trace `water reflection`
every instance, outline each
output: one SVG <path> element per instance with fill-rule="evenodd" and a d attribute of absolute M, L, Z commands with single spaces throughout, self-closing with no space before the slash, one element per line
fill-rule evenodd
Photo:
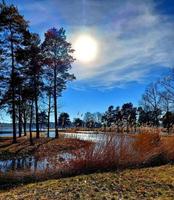
<path fill-rule="evenodd" d="M 59 162 L 67 161 L 75 157 L 71 154 L 66 152 L 67 153 L 61 153 L 56 156 L 50 157 L 51 158 L 46 158 L 39 160 L 36 157 L 32 156 L 31 156 L 20 158 L 10 160 L 6 160 L 0 161 L 0 172 L 5 173 L 9 172 L 10 171 L 31 170 L 29 171 L 34 172 L 38 170 L 40 171 L 48 169 L 52 169 L 54 168 L 56 163 Z"/>

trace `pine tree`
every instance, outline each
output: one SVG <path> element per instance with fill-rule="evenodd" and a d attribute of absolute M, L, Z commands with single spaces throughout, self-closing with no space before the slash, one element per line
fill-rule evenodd
<path fill-rule="evenodd" d="M 25 39 L 26 47 L 25 49 L 19 49 L 17 53 L 17 59 L 20 64 L 24 66 L 23 75 L 25 78 L 25 87 L 30 87 L 32 86 L 33 91 L 35 108 L 35 112 L 36 122 L 35 121 L 36 127 L 36 138 L 38 138 L 40 137 L 39 130 L 39 97 L 41 94 L 43 85 L 42 78 L 43 71 L 42 68 L 42 62 L 43 58 L 41 52 L 40 43 L 40 39 L 38 35 L 39 34 L 33 34 L 28 32 Z"/>
<path fill-rule="evenodd" d="M 62 128 L 66 128 L 65 127 L 70 125 L 71 123 L 69 116 L 69 114 L 64 112 L 60 114 L 58 122 L 59 122 L 59 126 L 61 126 Z"/>
<path fill-rule="evenodd" d="M 23 44 L 24 33 L 25 33 L 28 26 L 28 25 L 24 18 L 19 13 L 17 8 L 13 5 L 8 6 L 4 3 L 0 4 L 0 27 L 1 47 L 2 51 L 1 53 L 5 59 L 3 62 L 4 71 L 6 75 L 6 85 L 7 90 L 11 90 L 11 92 L 7 92 L 7 93 L 12 95 L 9 97 L 12 110 L 13 132 L 13 143 L 17 142 L 16 141 L 16 89 L 15 85 L 16 77 L 18 69 L 18 64 L 16 61 L 16 52 L 19 47 L 22 48 Z M 9 96 L 7 95 L 3 95 L 7 98 Z"/>
<path fill-rule="evenodd" d="M 57 104 L 57 99 L 60 95 L 63 89 L 65 89 L 67 81 L 74 79 L 74 76 L 68 72 L 71 68 L 71 64 L 74 60 L 71 54 L 72 52 L 73 54 L 73 49 L 71 48 L 71 44 L 66 41 L 66 39 L 65 30 L 62 28 L 58 30 L 55 28 L 53 28 L 48 30 L 45 34 L 45 39 L 42 45 L 42 48 L 45 59 L 45 66 L 49 69 L 50 73 L 53 78 L 53 89 L 54 109 L 55 129 L 55 137 L 58 138 L 58 125 Z"/>

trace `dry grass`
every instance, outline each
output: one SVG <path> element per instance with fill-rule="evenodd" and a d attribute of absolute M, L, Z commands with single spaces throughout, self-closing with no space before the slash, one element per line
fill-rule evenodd
<path fill-rule="evenodd" d="M 42 158 L 47 156 L 54 155 L 62 151 L 66 151 L 68 150 L 70 151 L 75 149 L 79 149 L 83 147 L 89 146 L 92 142 L 78 140 L 78 139 L 65 138 L 61 137 L 57 139 L 50 138 L 46 138 L 42 137 L 38 139 L 34 138 L 33 141 L 34 145 L 30 145 L 30 143 L 27 137 L 20 137 L 22 138 L 18 138 L 18 142 L 12 145 L 11 138 L 0 139 L 0 159 L 2 160 L 13 159 L 18 157 L 22 157 L 26 156 L 31 155 L 37 156 L 37 158 Z"/>
<path fill-rule="evenodd" d="M 163 164 L 174 160 L 174 146 L 173 148 L 174 141 L 174 137 L 161 137 L 158 130 L 151 129 L 146 132 L 141 133 L 137 135 L 129 135 L 121 134 L 116 136 L 112 134 L 107 134 L 105 143 L 99 143 L 97 146 L 93 145 L 88 148 L 84 149 L 84 151 L 78 151 L 76 158 L 70 161 L 67 166 L 71 172 L 82 173 L 99 170 L 106 170 L 122 168 L 132 167 L 153 166 Z"/>
<path fill-rule="evenodd" d="M 167 161 L 174 161 L 174 136 L 167 136 L 169 137 L 165 136 L 167 137 L 162 137 L 161 142 L 162 142 L 162 146 L 165 157 Z"/>
<path fill-rule="evenodd" d="M 122 149 L 124 145 L 122 141 L 122 146 L 120 150 L 120 144 L 119 146 L 115 146 L 114 141 L 115 143 L 115 136 L 113 135 L 107 135 L 106 138 L 105 143 L 100 143 L 96 145 L 94 144 L 88 148 L 85 148 L 84 151 L 80 151 L 76 153 L 76 158 L 70 161 L 68 166 L 70 171 L 77 171 L 77 172 L 81 171 L 86 172 L 96 170 L 108 169 L 109 168 L 118 167 L 118 164 L 121 159 L 123 158 L 123 154 Z M 121 140 L 124 140 L 124 137 L 126 136 L 121 136 Z M 122 154 L 122 158 L 121 157 Z"/>
<path fill-rule="evenodd" d="M 100 142 L 96 144 L 89 143 L 85 143 L 85 145 L 79 145 L 80 140 L 76 140 L 70 139 L 71 140 L 66 139 L 66 143 L 61 143 L 59 139 L 59 144 L 54 140 L 43 145 L 39 146 L 37 153 L 38 157 L 53 155 L 58 152 L 54 150 L 60 148 L 68 151 L 70 148 L 75 156 L 76 157 L 69 160 L 62 162 L 52 160 L 54 165 L 54 169 L 46 169 L 42 171 L 37 171 L 33 172 L 27 171 L 16 171 L 15 173 L 11 172 L 8 175 L 7 173 L 4 181 L 4 174 L 1 174 L 0 179 L 7 183 L 10 181 L 14 182 L 18 181 L 27 182 L 52 178 L 63 177 L 75 175 L 85 173 L 89 173 L 97 171 L 105 171 L 110 170 L 121 169 L 131 167 L 138 167 L 151 166 L 163 164 L 169 162 L 174 161 L 174 137 L 164 137 L 160 136 L 159 130 L 155 129 L 148 129 L 143 131 L 137 135 L 131 135 L 121 134 L 117 135 L 113 134 L 108 134 L 102 136 L 105 137 L 104 142 Z"/>
<path fill-rule="evenodd" d="M 33 183 L 25 185 L 21 185 L 12 189 L 6 190 L 0 192 L 0 200 L 16 200 L 20 199 L 31 200 L 39 200 L 37 199 L 47 200 L 110 200 L 126 199 L 133 200 L 152 200 L 150 199 L 159 200 L 174 200 L 174 165 L 166 165 L 164 166 L 157 167 L 151 168 L 135 169 L 120 171 L 116 171 L 101 173 L 95 173 L 88 175 L 82 175 L 73 177 L 54 180 L 49 180 L 42 182 Z"/>

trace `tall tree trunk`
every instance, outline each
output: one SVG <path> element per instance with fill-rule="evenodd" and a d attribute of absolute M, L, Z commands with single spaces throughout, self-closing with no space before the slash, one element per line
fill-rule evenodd
<path fill-rule="evenodd" d="M 49 137 L 50 121 L 50 117 L 51 105 L 51 93 L 49 94 L 48 107 L 48 116 L 47 129 L 47 137 Z"/>
<path fill-rule="evenodd" d="M 33 111 L 33 100 L 32 100 L 30 114 L 30 124 L 29 128 L 30 134 L 30 145 L 33 145 L 32 130 L 32 125 Z"/>
<path fill-rule="evenodd" d="M 55 125 L 55 138 L 58 138 L 59 137 L 58 133 L 58 129 L 57 114 L 57 71 L 55 66 L 54 69 L 54 111 Z"/>
<path fill-rule="evenodd" d="M 16 117 L 15 102 L 15 83 L 14 78 L 15 72 L 14 57 L 14 53 L 13 38 L 13 33 L 11 29 L 11 27 L 10 25 L 11 39 L 10 45 L 11 51 L 11 65 L 12 69 L 11 73 L 12 83 L 12 116 L 13 132 L 13 143 L 16 143 L 17 142 L 16 137 Z"/>
<path fill-rule="evenodd" d="M 19 99 L 18 112 L 18 127 L 19 137 L 21 137 L 22 133 L 22 120 L 21 107 L 21 95 L 20 97 L 21 93 L 21 90 L 19 86 Z"/>
<path fill-rule="evenodd" d="M 18 113 L 18 119 L 19 117 L 18 121 L 19 119 L 18 123 L 18 127 L 19 137 L 23 136 L 22 135 L 22 124 L 21 111 L 20 105 L 19 104 Z"/>
<path fill-rule="evenodd" d="M 39 138 L 40 137 L 39 130 L 39 124 L 38 109 L 38 96 L 37 85 L 36 80 L 37 82 L 36 77 L 35 75 L 35 107 L 36 121 L 36 138 Z"/>
<path fill-rule="evenodd" d="M 26 111 L 24 111 L 23 116 L 23 122 L 24 136 L 26 136 L 27 135 L 26 130 L 26 124 L 27 126 L 26 117 Z"/>

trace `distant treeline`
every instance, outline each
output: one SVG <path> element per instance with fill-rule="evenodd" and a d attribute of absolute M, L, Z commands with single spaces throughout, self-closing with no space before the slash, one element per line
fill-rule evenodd
<path fill-rule="evenodd" d="M 104 126 L 105 127 L 115 127 L 116 133 L 125 130 L 128 132 L 132 131 L 136 131 L 136 127 L 143 126 L 157 127 L 162 126 L 167 129 L 168 134 L 172 128 L 174 124 L 174 70 L 170 70 L 172 71 L 166 76 L 162 77 L 158 80 L 148 85 L 143 94 L 138 107 L 136 107 L 131 103 L 126 103 L 119 107 L 109 106 L 107 111 L 104 114 L 98 113 L 96 118 L 96 114 L 87 113 L 87 114 L 84 120 L 80 121 L 81 119 L 77 118 L 75 121 L 77 125 L 85 124 L 86 127 Z"/>

